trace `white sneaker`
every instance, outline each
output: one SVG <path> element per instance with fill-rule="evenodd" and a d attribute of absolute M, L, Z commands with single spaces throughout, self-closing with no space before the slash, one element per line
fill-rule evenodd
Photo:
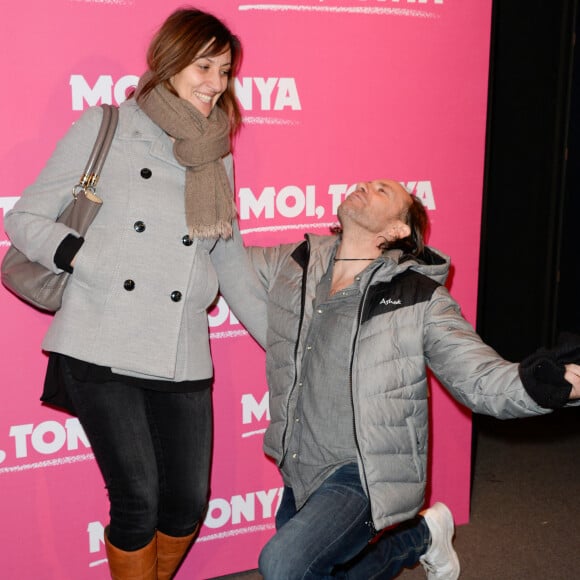
<path fill-rule="evenodd" d="M 454 523 L 452 513 L 445 504 L 438 502 L 422 513 L 431 535 L 431 543 L 426 553 L 420 557 L 420 561 L 426 571 L 428 580 L 457 580 L 460 573 L 460 564 L 456 553 L 452 545 L 454 533 Z"/>

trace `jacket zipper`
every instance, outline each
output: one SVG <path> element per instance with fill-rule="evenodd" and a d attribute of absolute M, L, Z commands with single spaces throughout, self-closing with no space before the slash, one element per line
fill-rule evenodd
<path fill-rule="evenodd" d="M 301 289 L 301 299 L 300 316 L 298 330 L 294 348 L 294 381 L 292 387 L 289 392 L 286 402 L 286 410 L 287 410 L 284 429 L 282 437 L 282 456 L 278 464 L 280 468 L 283 466 L 287 455 L 288 449 L 286 449 L 286 439 L 289 425 L 288 418 L 288 411 L 291 398 L 296 386 L 298 378 L 297 367 L 297 359 L 299 343 L 302 329 L 305 309 L 306 295 L 306 284 L 307 280 L 308 266 L 310 259 L 310 245 L 308 237 L 306 237 L 308 256 L 305 266 L 303 268 L 303 273 Z"/>
<path fill-rule="evenodd" d="M 362 482 L 368 499 L 371 513 L 371 521 L 368 523 L 374 528 L 374 524 L 372 520 L 372 502 L 366 473 L 357 432 L 357 421 L 355 405 L 353 378 L 353 368 L 355 352 L 361 324 L 361 318 L 365 303 L 368 296 L 368 292 L 373 278 L 380 268 L 378 266 L 372 273 L 364 290 L 364 293 L 359 305 L 356 318 L 357 322 L 356 331 L 353 339 L 351 351 L 351 358 L 349 368 L 349 382 L 352 411 L 352 416 L 354 437 L 357 453 L 360 459 L 361 475 Z"/>

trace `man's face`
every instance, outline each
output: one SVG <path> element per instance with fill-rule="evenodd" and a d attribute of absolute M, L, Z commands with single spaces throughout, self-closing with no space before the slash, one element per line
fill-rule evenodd
<path fill-rule="evenodd" d="M 369 182 L 362 182 L 358 184 L 356 190 L 349 195 L 338 208 L 338 216 L 343 228 L 347 228 L 349 221 L 373 234 L 382 235 L 394 224 L 401 221 L 401 217 L 405 214 L 411 203 L 410 194 L 396 181 L 383 179 Z"/>

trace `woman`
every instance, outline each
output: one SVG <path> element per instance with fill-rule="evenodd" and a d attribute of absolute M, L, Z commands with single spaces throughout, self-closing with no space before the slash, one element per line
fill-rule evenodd
<path fill-rule="evenodd" d="M 207 309 L 220 287 L 231 308 L 254 335 L 263 332 L 251 323 L 261 317 L 237 225 L 232 191 L 233 169 L 229 140 L 240 126 L 241 116 L 234 94 L 233 78 L 242 58 L 239 40 L 215 16 L 193 9 L 179 9 L 168 18 L 153 39 L 147 54 L 148 71 L 143 75 L 134 94 L 119 109 L 119 126 L 100 178 L 98 192 L 104 203 L 85 238 L 54 220 L 68 201 L 72 186 L 82 171 L 96 137 L 102 113 L 98 106 L 88 109 L 59 143 L 48 164 L 5 219 L 5 227 L 14 245 L 29 257 L 56 271 L 72 272 L 62 303 L 42 344 L 50 354 L 43 401 L 58 403 L 58 386 L 64 384 L 70 404 L 84 428 L 105 481 L 110 501 L 110 523 L 104 536 L 112 578 L 172 578 L 198 530 L 207 504 L 212 437 L 211 383 L 213 374 L 208 335 Z"/>

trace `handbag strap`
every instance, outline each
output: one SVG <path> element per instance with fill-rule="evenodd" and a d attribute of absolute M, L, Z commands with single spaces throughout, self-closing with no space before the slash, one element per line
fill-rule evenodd
<path fill-rule="evenodd" d="M 74 198 L 81 191 L 94 193 L 99 176 L 112 142 L 118 121 L 118 108 L 108 104 L 102 104 L 103 113 L 101 125 L 96 140 L 84 171 L 79 182 L 73 189 Z"/>

